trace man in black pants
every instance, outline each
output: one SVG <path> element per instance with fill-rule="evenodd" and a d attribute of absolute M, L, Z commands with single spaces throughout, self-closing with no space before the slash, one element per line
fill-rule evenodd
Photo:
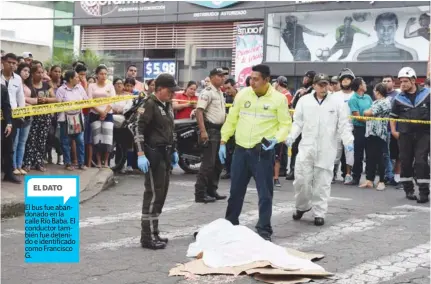
<path fill-rule="evenodd" d="M 419 124 L 398 122 L 398 130 L 392 129 L 394 136 L 398 141 L 400 150 L 401 170 L 401 181 L 406 194 L 406 198 L 410 200 L 417 200 L 418 203 L 425 203 L 429 202 L 430 168 L 428 163 L 428 159 L 430 152 L 430 126 L 427 124 Z M 393 102 L 391 116 L 394 118 L 430 121 L 430 90 L 427 88 L 422 88 L 415 84 L 417 77 L 415 71 L 409 67 L 405 67 L 400 70 L 398 77 L 401 83 L 400 88 L 402 92 L 396 96 Z M 414 195 L 414 178 L 419 186 L 419 199 Z M 394 127 L 393 123 L 390 127 Z"/>
<path fill-rule="evenodd" d="M 5 174 L 4 177 L 4 181 L 9 181 L 20 184 L 22 182 L 14 176 L 13 172 L 13 168 L 12 164 L 13 156 L 13 132 L 11 111 L 11 107 L 9 99 L 9 94 L 8 89 L 5 85 L 1 84 L 1 108 L 3 119 L 1 122 L 1 129 L 2 133 L 1 140 L 1 150 L 2 164 L 2 168 Z"/>
<path fill-rule="evenodd" d="M 303 87 L 298 90 L 295 94 L 292 103 L 292 107 L 294 110 L 298 102 L 301 97 L 310 93 L 314 90 L 312 85 L 316 72 L 314 71 L 307 71 L 304 77 L 303 78 Z M 294 173 L 295 163 L 296 157 L 298 153 L 298 147 L 301 140 L 301 134 L 295 141 L 292 145 L 291 152 L 290 171 L 286 176 L 286 180 L 294 180 Z"/>
<path fill-rule="evenodd" d="M 220 88 L 223 84 L 225 80 L 226 71 L 221 68 L 215 68 L 210 73 L 210 83 L 201 94 L 197 103 L 196 112 L 196 117 L 200 132 L 200 142 L 203 148 L 202 161 L 195 186 L 195 202 L 200 203 L 207 203 L 216 201 L 226 199 L 226 196 L 220 196 L 217 192 L 220 175 L 223 167 L 220 161 L 218 154 L 221 136 L 220 131 L 226 118 L 225 102 L 223 94 Z"/>
<path fill-rule="evenodd" d="M 143 100 L 131 119 L 130 129 L 132 130 L 138 154 L 138 168 L 145 173 L 145 188 L 143 199 L 141 222 L 141 247 L 156 250 L 165 248 L 168 240 L 159 236 L 158 221 L 159 216 L 162 212 L 168 191 L 171 166 L 175 166 L 178 162 L 178 155 L 174 148 L 174 116 L 171 101 L 172 97 L 179 89 L 173 76 L 168 74 L 160 74 L 155 81 L 156 93 Z"/>

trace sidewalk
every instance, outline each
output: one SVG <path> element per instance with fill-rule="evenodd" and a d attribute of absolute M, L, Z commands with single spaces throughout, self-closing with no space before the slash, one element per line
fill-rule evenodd
<path fill-rule="evenodd" d="M 47 172 L 43 172 L 32 170 L 28 175 L 80 175 L 80 203 L 90 199 L 113 184 L 114 180 L 113 178 L 114 174 L 110 169 L 105 169 L 89 168 L 84 171 L 79 170 L 69 171 L 65 170 L 63 166 L 50 164 L 46 165 Z M 22 184 L 16 184 L 1 181 L 1 218 L 21 215 L 24 213 L 24 176 L 18 176 L 23 182 Z"/>

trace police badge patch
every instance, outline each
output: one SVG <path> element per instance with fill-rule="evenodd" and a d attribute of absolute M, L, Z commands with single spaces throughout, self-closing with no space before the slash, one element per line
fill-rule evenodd
<path fill-rule="evenodd" d="M 246 108 L 249 108 L 251 106 L 251 102 L 250 101 L 246 101 L 244 104 L 245 109 Z"/>
<path fill-rule="evenodd" d="M 143 114 L 145 112 L 145 108 L 141 107 L 137 109 L 137 111 L 139 114 Z"/>
<path fill-rule="evenodd" d="M 265 109 L 263 110 L 268 110 L 270 106 L 269 104 L 264 104 L 263 108 Z"/>

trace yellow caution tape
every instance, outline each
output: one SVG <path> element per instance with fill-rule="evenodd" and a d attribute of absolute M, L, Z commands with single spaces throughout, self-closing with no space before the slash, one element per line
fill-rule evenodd
<path fill-rule="evenodd" d="M 85 100 L 77 101 L 62 102 L 56 103 L 35 105 L 17 108 L 12 110 L 12 118 L 20 118 L 29 116 L 33 116 L 47 114 L 51 114 L 61 112 L 76 110 L 98 106 L 117 102 L 132 99 L 137 97 L 132 95 L 128 96 L 118 96 Z"/>
<path fill-rule="evenodd" d="M 350 119 L 355 119 L 359 121 L 365 121 L 369 120 L 380 121 L 392 121 L 400 123 L 404 123 L 421 124 L 426 124 L 431 125 L 431 121 L 425 120 L 418 120 L 402 119 L 398 119 L 387 117 L 383 118 L 379 117 L 375 117 L 357 116 L 349 116 Z M 293 109 L 289 109 L 289 112 L 294 113 L 295 110 Z"/>
<path fill-rule="evenodd" d="M 83 109 L 84 108 L 90 108 L 131 99 L 138 98 L 134 95 L 122 95 L 120 96 L 116 96 L 104 98 L 91 99 L 78 101 L 63 102 L 47 104 L 36 105 L 17 108 L 12 110 L 12 118 L 18 118 L 47 114 L 51 114 L 61 112 Z M 363 121 L 371 120 L 382 121 L 393 121 L 401 123 L 424 124 L 431 125 L 431 121 L 423 120 L 396 119 L 392 118 L 366 117 L 362 116 L 360 117 L 354 116 L 350 116 L 351 119 L 355 119 Z M 175 99 L 172 101 L 181 102 L 187 102 L 196 103 L 196 101 L 180 100 Z M 231 107 L 233 104 L 226 104 L 226 107 Z M 290 109 L 289 112 L 294 113 L 294 109 Z M 2 115 L 0 119 L 3 119 Z"/>

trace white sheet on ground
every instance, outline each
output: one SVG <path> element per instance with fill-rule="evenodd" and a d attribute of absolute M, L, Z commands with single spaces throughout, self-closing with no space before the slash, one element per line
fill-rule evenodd
<path fill-rule="evenodd" d="M 286 249 L 263 239 L 253 231 L 244 226 L 234 226 L 228 221 L 224 219 L 218 219 L 203 227 L 199 232 L 196 238 L 196 242 L 189 245 L 187 253 L 187 257 L 195 257 L 201 252 L 203 252 L 203 261 L 208 267 L 215 268 L 245 265 L 257 261 L 268 261 L 274 266 L 283 269 L 296 270 L 300 269 L 325 271 L 322 267 L 310 261 L 296 257 L 288 253 Z"/>

